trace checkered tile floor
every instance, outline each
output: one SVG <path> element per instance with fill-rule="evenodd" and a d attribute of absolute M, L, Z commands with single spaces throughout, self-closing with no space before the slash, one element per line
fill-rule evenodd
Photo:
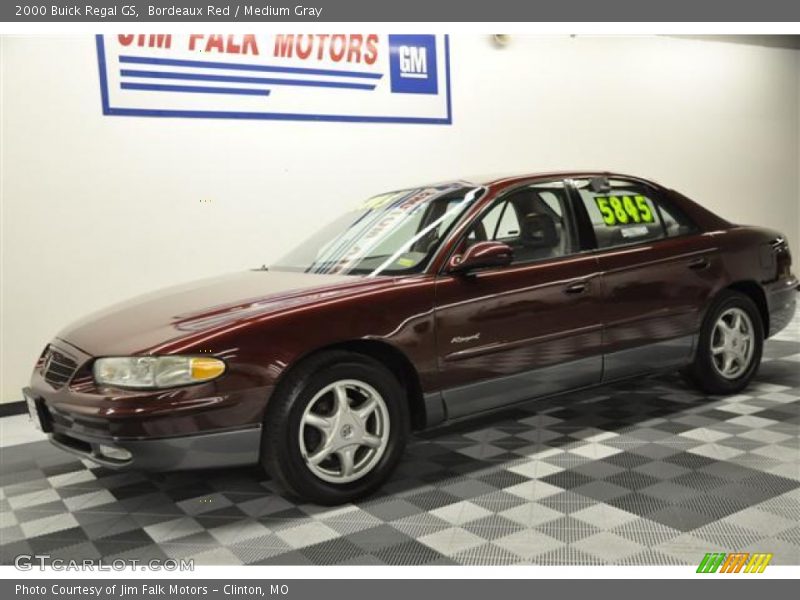
<path fill-rule="evenodd" d="M 291 502 L 276 493 L 276 487 L 256 469 L 152 475 L 114 472 L 86 464 L 40 441 L 3 447 L 0 498 L 0 563 L 9 564 L 15 555 L 36 553 L 77 560 L 99 558 L 194 558 L 196 564 L 500 564 L 656 565 L 695 564 L 710 551 L 754 551 L 774 553 L 773 564 L 800 565 L 800 324 L 797 318 L 787 331 L 768 343 L 758 379 L 745 393 L 730 398 L 705 397 L 686 387 L 677 376 L 659 376 L 529 405 L 493 418 L 413 440 L 397 473 L 379 494 L 360 503 L 331 509 Z"/>

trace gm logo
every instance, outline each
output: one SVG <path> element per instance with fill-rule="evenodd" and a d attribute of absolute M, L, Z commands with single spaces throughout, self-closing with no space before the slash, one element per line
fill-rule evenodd
<path fill-rule="evenodd" d="M 438 91 L 438 84 L 436 50 L 436 40 L 434 35 L 389 35 L 391 92 L 393 93 L 430 94 L 436 95 Z"/>

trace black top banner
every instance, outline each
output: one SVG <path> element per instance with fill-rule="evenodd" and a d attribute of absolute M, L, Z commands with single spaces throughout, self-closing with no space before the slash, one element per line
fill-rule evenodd
<path fill-rule="evenodd" d="M 496 0 L 482 2 L 475 0 L 397 0 L 393 1 L 365 0 L 260 0 L 237 2 L 218 0 L 209 3 L 183 0 L 95 0 L 88 2 L 73 0 L 1 0 L 0 5 L 0 22 L 309 22 L 641 22 L 800 22 L 800 3 L 796 0 Z"/>

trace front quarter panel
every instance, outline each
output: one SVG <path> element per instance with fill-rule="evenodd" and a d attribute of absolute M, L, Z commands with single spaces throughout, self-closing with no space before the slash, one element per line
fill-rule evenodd
<path fill-rule="evenodd" d="M 166 352 L 189 353 L 201 351 L 224 358 L 230 366 L 230 372 L 223 377 L 236 378 L 239 384 L 246 387 L 271 390 L 292 366 L 317 351 L 333 346 L 361 340 L 373 340 L 388 344 L 403 353 L 417 369 L 423 391 L 435 387 L 437 370 L 433 324 L 434 282 L 431 276 L 418 276 L 401 278 L 376 278 L 376 285 L 356 290 L 349 294 L 316 301 L 271 314 L 257 315 L 190 342 L 179 342 L 161 350 Z M 259 414 L 253 417 L 261 422 L 267 401 L 265 394 Z"/>

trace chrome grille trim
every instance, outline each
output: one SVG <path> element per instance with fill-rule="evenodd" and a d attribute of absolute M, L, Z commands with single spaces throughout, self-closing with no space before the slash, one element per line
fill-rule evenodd
<path fill-rule="evenodd" d="M 57 389 L 63 387 L 71 378 L 77 369 L 78 365 L 76 361 L 54 347 L 50 346 L 44 356 L 42 364 L 42 375 L 46 382 Z"/>

